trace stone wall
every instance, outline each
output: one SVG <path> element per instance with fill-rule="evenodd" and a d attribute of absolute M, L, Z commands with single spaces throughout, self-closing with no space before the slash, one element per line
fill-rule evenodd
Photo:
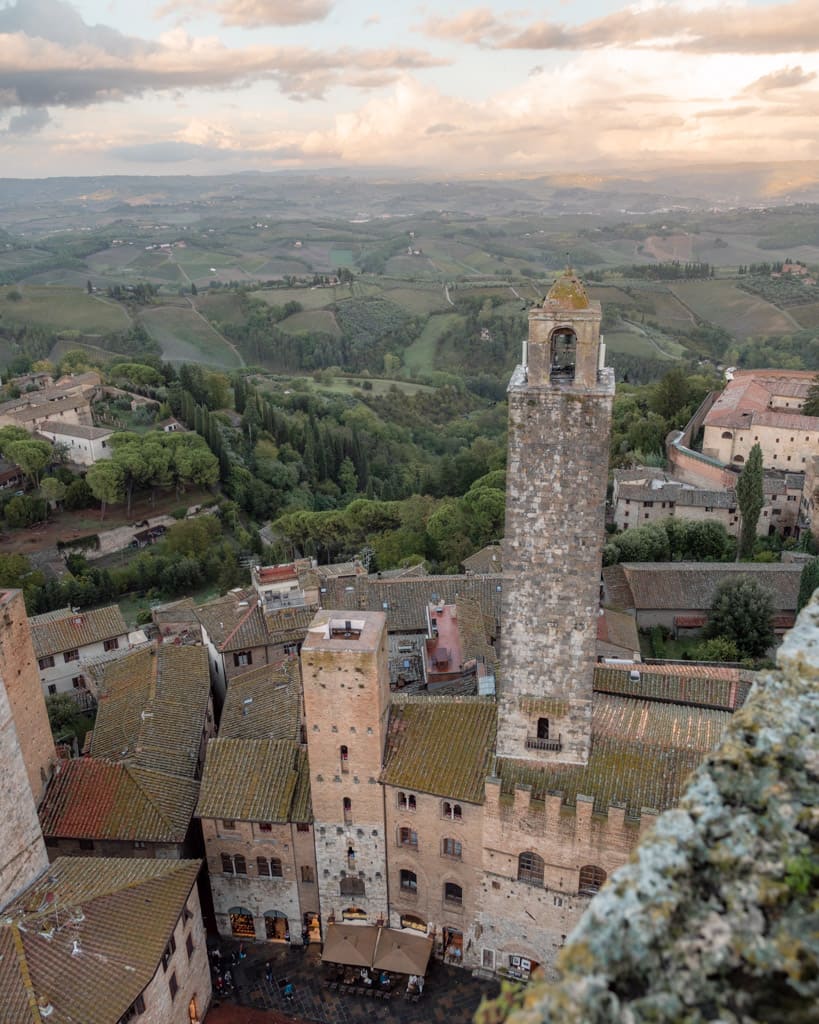
<path fill-rule="evenodd" d="M 0 591 L 0 682 L 5 688 L 16 728 L 19 745 L 35 802 L 39 803 L 55 761 L 55 750 L 41 685 L 22 593 L 18 590 Z"/>
<path fill-rule="evenodd" d="M 542 750 L 527 748 L 527 737 L 537 737 L 537 719 L 549 719 L 549 739 L 560 739 L 563 749 L 547 753 L 551 759 L 579 762 L 587 760 L 590 740 L 592 677 L 595 653 L 610 421 L 614 384 L 607 370 L 599 387 L 530 386 L 519 368 L 509 387 L 509 442 L 504 569 L 512 579 L 503 591 L 502 673 L 498 742 L 500 756 L 541 758 Z M 536 703 L 548 697 L 548 707 Z"/>
<path fill-rule="evenodd" d="M 719 1022 L 735 1024 L 805 1024 L 816 1021 L 819 1002 L 819 810 L 819 597 L 817 593 L 777 652 L 779 670 L 759 678 L 746 705 L 734 714 L 719 748 L 696 770 L 678 809 L 663 813 L 641 843 L 632 862 L 617 871 L 591 905 L 559 956 L 560 982 L 532 984 L 520 998 L 507 993 L 478 1017 L 486 1022 L 508 1018 L 510 1024 L 665 1024 Z"/>

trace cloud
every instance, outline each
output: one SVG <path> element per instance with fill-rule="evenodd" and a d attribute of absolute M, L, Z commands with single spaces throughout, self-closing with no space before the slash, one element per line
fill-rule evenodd
<path fill-rule="evenodd" d="M 213 146 L 204 146 L 181 141 L 164 141 L 111 147 L 108 151 L 108 155 L 123 161 L 142 163 L 172 163 L 188 161 L 199 158 L 205 158 L 209 160 L 226 158 L 230 153 Z"/>
<path fill-rule="evenodd" d="M 805 73 L 801 66 L 784 68 L 761 77 L 746 87 L 745 92 L 751 94 L 763 95 L 772 91 L 795 88 L 806 84 L 818 78 L 816 72 Z"/>
<path fill-rule="evenodd" d="M 538 21 L 523 27 L 511 20 L 500 18 L 487 8 L 476 8 L 451 18 L 431 17 L 421 26 L 421 30 L 434 37 L 452 39 L 486 48 L 577 51 L 609 47 L 667 50 L 696 53 L 733 53 L 760 54 L 812 52 L 819 47 L 819 4 L 814 0 L 795 0 L 781 5 L 773 3 L 760 7 L 748 7 L 743 3 L 701 3 L 694 6 L 674 0 L 658 0 L 651 4 L 630 7 L 576 26 L 570 26 L 550 21 Z"/>
<path fill-rule="evenodd" d="M 436 122 L 425 129 L 425 135 L 446 134 L 457 131 L 457 125 L 444 122 Z"/>
<path fill-rule="evenodd" d="M 320 99 L 334 86 L 345 84 L 366 88 L 393 81 L 401 71 L 437 66 L 447 62 L 420 50 L 400 49 L 369 50 L 346 47 L 326 51 L 293 46 L 251 46 L 233 50 L 213 37 L 192 37 L 179 27 L 165 34 L 154 44 L 103 27 L 86 25 L 69 5 L 58 0 L 29 0 L 46 17 L 32 21 L 29 4 L 19 0 L 16 5 L 0 10 L 0 99 L 7 106 L 86 106 L 101 102 L 122 100 L 148 92 L 200 88 L 237 88 L 258 81 L 270 81 L 292 99 Z"/>
<path fill-rule="evenodd" d="M 0 134 L 8 136 L 15 135 L 30 135 L 38 133 L 51 121 L 48 111 L 40 108 L 25 108 L 20 113 L 11 116 L 6 127 L 0 130 Z"/>
<path fill-rule="evenodd" d="M 215 11 L 221 18 L 223 25 L 233 27 L 256 28 L 266 26 L 290 26 L 314 22 L 325 19 L 333 7 L 333 0 L 218 0 L 204 5 L 198 0 L 171 0 L 157 10 L 156 17 L 175 16 L 181 21 L 194 14 L 201 14 L 203 6 Z"/>

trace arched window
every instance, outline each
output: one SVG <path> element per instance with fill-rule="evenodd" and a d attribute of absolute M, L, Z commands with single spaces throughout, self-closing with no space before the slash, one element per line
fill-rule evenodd
<path fill-rule="evenodd" d="M 550 375 L 551 379 L 573 380 L 575 376 L 575 370 L 577 339 L 575 332 L 571 328 L 563 327 L 557 329 L 552 333 L 550 347 Z"/>
<path fill-rule="evenodd" d="M 591 895 L 599 891 L 599 890 L 606 880 L 607 875 L 605 871 L 594 864 L 581 867 L 579 874 L 579 893 Z"/>
<path fill-rule="evenodd" d="M 724 439 L 732 439 L 733 435 L 731 431 L 725 431 L 720 435 Z"/>
<path fill-rule="evenodd" d="M 537 739 L 548 740 L 549 738 L 549 719 L 541 716 L 537 721 Z"/>
<path fill-rule="evenodd" d="M 282 863 L 280 859 L 274 858 L 268 859 L 264 857 L 257 857 L 257 871 L 259 876 L 264 877 L 283 877 Z"/>
<path fill-rule="evenodd" d="M 402 891 L 406 892 L 417 893 L 417 877 L 415 873 L 409 870 L 403 869 L 400 872 L 400 887 Z"/>
<path fill-rule="evenodd" d="M 417 849 L 418 845 L 418 839 L 417 832 L 407 827 L 403 827 L 399 829 L 399 845 L 412 848 L 413 849 Z"/>
<path fill-rule="evenodd" d="M 345 797 L 343 800 L 343 813 L 344 823 L 348 825 L 352 824 L 352 803 L 351 798 Z"/>
<path fill-rule="evenodd" d="M 534 852 L 527 851 L 520 854 L 518 860 L 518 880 L 529 884 L 542 886 L 544 877 L 544 862 L 542 858 Z"/>
<path fill-rule="evenodd" d="M 340 879 L 340 896 L 365 896 L 365 881 L 357 877 L 350 876 Z"/>
<path fill-rule="evenodd" d="M 456 803 L 454 804 L 447 801 L 443 801 L 442 806 L 442 816 L 452 820 L 462 820 L 462 809 L 460 805 Z"/>
<path fill-rule="evenodd" d="M 738 454 L 733 456 L 733 461 L 737 463 L 744 463 L 745 459 L 743 458 L 745 457 L 740 454 Z"/>
<path fill-rule="evenodd" d="M 407 794 L 403 792 L 399 792 L 397 797 L 399 809 L 410 811 L 416 811 L 416 798 L 414 794 Z"/>
<path fill-rule="evenodd" d="M 463 899 L 463 892 L 462 887 L 455 883 L 449 882 L 444 883 L 444 901 L 451 904 L 462 905 Z"/>
<path fill-rule="evenodd" d="M 340 760 L 341 772 L 345 773 L 349 771 L 349 756 L 348 747 L 345 745 L 340 745 Z"/>

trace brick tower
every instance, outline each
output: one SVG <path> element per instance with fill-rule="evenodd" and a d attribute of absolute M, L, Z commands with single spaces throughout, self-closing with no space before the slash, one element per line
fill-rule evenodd
<path fill-rule="evenodd" d="M 509 387 L 509 426 L 504 570 L 511 576 L 503 595 L 502 661 L 498 750 L 501 756 L 541 761 L 586 762 L 590 746 L 592 685 L 598 613 L 611 414 L 614 391 L 613 370 L 604 368 L 604 347 L 600 341 L 601 304 L 590 301 L 580 281 L 568 270 L 554 284 L 543 304 L 529 311 L 529 333 L 521 365 L 515 369 Z"/>
<path fill-rule="evenodd" d="M 386 617 L 382 612 L 321 611 L 315 616 L 301 650 L 301 661 L 315 836 L 317 876 L 322 921 L 365 920 L 371 923 L 387 919 L 387 892 L 384 807 L 382 787 L 378 783 L 382 765 L 390 698 Z"/>

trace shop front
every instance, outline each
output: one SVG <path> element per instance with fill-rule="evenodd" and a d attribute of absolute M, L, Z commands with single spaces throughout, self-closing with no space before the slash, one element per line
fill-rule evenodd
<path fill-rule="evenodd" d="M 249 909 L 241 907 L 231 907 L 228 912 L 230 921 L 232 936 L 237 938 L 254 940 L 256 936 L 253 913 Z"/>
<path fill-rule="evenodd" d="M 276 910 L 273 910 L 264 912 L 265 934 L 268 941 L 283 942 L 290 942 L 289 924 L 288 919 L 284 914 Z"/>
<path fill-rule="evenodd" d="M 422 933 L 427 935 L 428 929 L 427 922 L 418 916 L 410 914 L 402 914 L 400 917 L 400 929 L 408 929 Z"/>
<path fill-rule="evenodd" d="M 539 966 L 538 962 L 529 957 L 523 955 L 509 954 L 504 974 L 508 977 L 524 981 L 528 981 L 531 975 Z"/>

